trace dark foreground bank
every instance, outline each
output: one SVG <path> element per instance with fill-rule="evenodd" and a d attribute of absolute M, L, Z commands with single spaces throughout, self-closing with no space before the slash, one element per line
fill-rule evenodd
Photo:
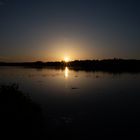
<path fill-rule="evenodd" d="M 40 106 L 32 101 L 28 95 L 23 94 L 22 91 L 19 90 L 17 85 L 15 84 L 11 84 L 13 85 L 1 85 L 0 88 L 0 131 L 0 137 L 5 139 L 10 137 L 11 139 L 14 138 L 20 138 L 18 139 L 25 138 L 38 138 L 38 139 L 42 137 L 44 132 L 44 125 L 43 118 Z"/>
<path fill-rule="evenodd" d="M 120 136 L 118 137 L 125 136 L 126 139 L 131 136 L 135 136 L 140 137 L 140 105 L 139 98 L 133 102 L 133 95 L 132 97 L 132 101 L 127 100 L 131 98 L 124 97 L 123 95 L 117 98 L 112 102 L 112 99 L 106 99 L 105 101 L 93 103 L 90 99 L 88 106 L 93 109 L 89 111 L 84 109 L 85 108 L 84 104 L 81 108 L 82 112 L 78 116 L 74 110 L 68 109 L 70 111 L 63 112 L 64 117 L 60 117 L 59 110 L 53 112 L 49 109 L 47 113 L 46 111 L 47 116 L 42 116 L 42 112 L 40 106 L 33 102 L 28 96 L 24 94 L 19 90 L 17 85 L 13 84 L 14 85 L 4 85 L 0 86 L 0 103 L 1 117 L 0 122 L 1 132 L 0 130 L 1 136 L 20 139 L 22 138 L 26 139 L 30 138 L 45 139 L 53 140 L 58 139 L 70 140 L 75 139 L 80 140 L 95 139 L 116 136 Z"/>

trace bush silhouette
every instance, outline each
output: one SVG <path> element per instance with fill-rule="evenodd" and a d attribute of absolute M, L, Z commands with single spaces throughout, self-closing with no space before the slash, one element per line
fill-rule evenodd
<path fill-rule="evenodd" d="M 32 101 L 29 96 L 27 96 L 21 92 L 16 84 L 11 84 L 13 85 L 1 85 L 0 88 L 0 106 L 1 116 L 0 123 L 1 131 L 0 133 L 4 135 L 4 137 L 10 136 L 15 137 L 30 137 L 32 138 L 37 137 L 41 137 L 43 133 L 43 119 L 41 111 L 41 108 L 36 103 L 32 102 Z"/>

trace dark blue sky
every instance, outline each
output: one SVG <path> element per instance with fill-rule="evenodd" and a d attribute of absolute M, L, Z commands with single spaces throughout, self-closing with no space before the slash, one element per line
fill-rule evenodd
<path fill-rule="evenodd" d="M 71 60 L 76 59 L 98 59 L 118 57 L 125 58 L 131 58 L 140 59 L 140 0 L 0 0 L 0 61 L 31 61 L 42 60 L 47 61 L 60 60 L 64 57 L 70 57 Z"/>

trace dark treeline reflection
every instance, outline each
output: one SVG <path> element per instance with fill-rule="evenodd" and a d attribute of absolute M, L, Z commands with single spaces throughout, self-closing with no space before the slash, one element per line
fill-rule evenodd
<path fill-rule="evenodd" d="M 1 137 L 6 138 L 10 136 L 12 140 L 12 138 L 36 138 L 40 138 L 43 136 L 44 130 L 44 126 L 43 117 L 40 106 L 32 101 L 29 96 L 27 96 L 24 94 L 18 89 L 18 85 L 14 84 L 11 85 L 0 85 L 0 128 L 1 128 L 0 131 Z"/>
<path fill-rule="evenodd" d="M 70 68 L 70 69 L 77 70 L 94 71 L 104 71 L 116 73 L 130 72 L 131 73 L 139 73 L 140 71 L 140 60 L 136 60 L 116 59 L 107 59 L 103 60 L 77 60 L 69 62 L 63 62 L 65 61 L 57 62 L 44 62 L 40 61 L 34 62 L 28 62 L 16 63 L 12 63 L 0 62 L 0 66 L 17 66 L 32 67 L 40 69 L 45 67 L 50 68 L 52 67 L 56 69 L 64 69 L 66 66 Z"/>

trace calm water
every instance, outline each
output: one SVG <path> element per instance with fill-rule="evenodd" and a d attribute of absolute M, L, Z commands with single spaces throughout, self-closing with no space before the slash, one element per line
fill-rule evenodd
<path fill-rule="evenodd" d="M 131 74 L 127 73 L 119 74 L 112 74 L 110 73 L 96 72 L 76 71 L 70 70 L 66 67 L 64 70 L 52 69 L 36 69 L 30 68 L 30 69 L 11 67 L 0 67 L 0 84 L 18 83 L 21 90 L 30 95 L 33 101 L 39 103 L 43 110 L 43 113 L 46 119 L 46 124 L 49 117 L 49 124 L 50 130 L 54 131 L 58 129 L 64 128 L 73 130 L 75 134 L 75 132 L 80 133 L 85 132 L 86 136 L 91 135 L 92 130 L 100 131 L 104 133 L 110 133 L 110 131 L 125 131 L 126 129 L 130 130 L 132 129 L 140 130 L 140 123 L 139 119 L 140 115 L 140 74 Z"/>

